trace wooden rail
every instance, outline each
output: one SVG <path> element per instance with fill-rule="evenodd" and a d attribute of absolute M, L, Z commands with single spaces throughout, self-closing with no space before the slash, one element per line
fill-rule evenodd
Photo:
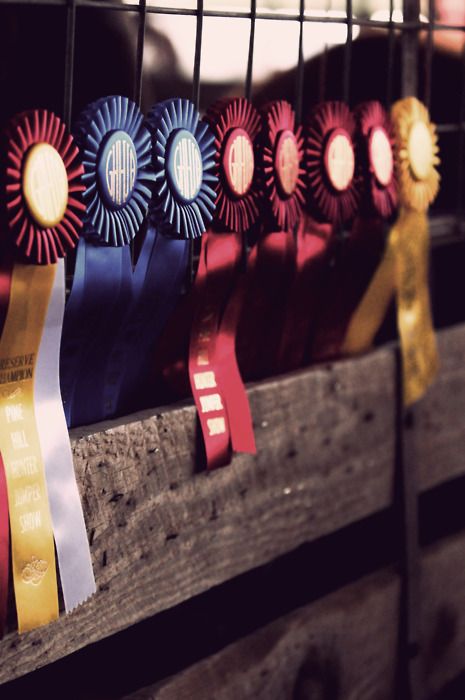
<path fill-rule="evenodd" d="M 188 403 L 166 409 L 141 413 L 119 421 L 73 431 L 74 457 L 85 511 L 98 587 L 97 595 L 69 616 L 63 616 L 50 626 L 21 636 L 11 630 L 0 643 L 0 684 L 24 674 L 157 613 L 308 542 L 386 508 L 392 503 L 395 465 L 395 359 L 392 347 L 384 347 L 359 358 L 319 366 L 250 386 L 249 393 L 256 429 L 258 457 L 238 456 L 229 467 L 210 473 L 195 471 L 196 420 L 194 407 Z M 420 487 L 424 491 L 465 472 L 462 444 L 465 436 L 465 372 L 463 366 L 465 325 L 440 332 L 439 337 L 442 366 L 440 378 L 416 412 L 415 434 Z"/>
<path fill-rule="evenodd" d="M 169 679 L 131 694 L 124 700 L 234 700 L 238 698 L 254 698 L 258 700 L 281 700 L 285 698 L 330 698 L 334 700 L 394 700 L 398 698 L 397 671 L 398 618 L 400 581 L 394 569 L 390 568 L 371 575 L 273 622 Z M 426 697 L 430 697 L 463 670 L 465 641 L 465 569 L 464 564 L 465 534 L 461 533 L 428 549 L 422 556 L 422 590 L 420 656 L 420 668 Z"/>

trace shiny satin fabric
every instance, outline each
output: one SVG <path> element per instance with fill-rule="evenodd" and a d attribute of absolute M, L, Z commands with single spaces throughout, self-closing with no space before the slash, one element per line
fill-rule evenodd
<path fill-rule="evenodd" d="M 65 281 L 64 260 L 58 260 L 37 360 L 34 382 L 36 420 L 45 472 L 48 495 L 65 609 L 68 613 L 96 592 L 86 528 L 74 468 L 72 452 L 60 393 L 59 376 L 59 356 L 65 300 Z"/>
<path fill-rule="evenodd" d="M 5 468 L 8 492 L 13 574 L 19 631 L 23 632 L 48 623 L 58 617 L 58 598 L 53 531 L 45 478 L 45 470 L 35 412 L 34 383 L 40 342 L 46 321 L 47 310 L 56 272 L 56 265 L 39 266 L 16 263 L 13 269 L 9 306 L 0 342 L 0 448 Z"/>

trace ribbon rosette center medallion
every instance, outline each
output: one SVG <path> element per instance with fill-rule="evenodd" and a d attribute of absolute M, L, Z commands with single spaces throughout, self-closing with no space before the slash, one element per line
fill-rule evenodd
<path fill-rule="evenodd" d="M 45 143 L 40 143 L 30 147 L 25 159 L 23 175 L 23 192 L 27 207 L 32 217 L 40 224 L 45 227 L 55 226 L 60 223 L 66 211 L 68 200 L 68 178 L 65 166 L 59 152 L 52 146 Z"/>

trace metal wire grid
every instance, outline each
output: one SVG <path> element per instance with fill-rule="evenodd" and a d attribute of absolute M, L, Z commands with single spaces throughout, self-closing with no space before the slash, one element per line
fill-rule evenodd
<path fill-rule="evenodd" d="M 250 9 L 246 11 L 222 9 L 205 9 L 203 0 L 197 0 L 196 8 L 176 8 L 159 5 L 147 5 L 147 0 L 140 0 L 134 4 L 123 3 L 117 0 L 0 0 L 0 5 L 13 5 L 56 6 L 66 9 L 66 36 L 64 61 L 63 118 L 70 124 L 73 101 L 73 85 L 77 8 L 90 8 L 134 14 L 138 15 L 138 26 L 136 66 L 132 96 L 137 103 L 141 103 L 144 54 L 147 16 L 160 14 L 192 16 L 196 18 L 195 41 L 192 81 L 192 100 L 198 108 L 200 99 L 203 22 L 205 17 L 245 19 L 250 21 L 250 31 L 246 73 L 244 77 L 244 96 L 252 98 L 255 33 L 257 21 L 294 21 L 299 24 L 298 43 L 296 50 L 296 73 L 294 105 L 298 121 L 302 121 L 302 99 L 304 88 L 304 24 L 309 23 L 331 23 L 347 25 L 347 37 L 345 41 L 341 98 L 350 103 L 351 89 L 351 64 L 354 27 L 381 29 L 388 30 L 388 41 L 386 106 L 390 105 L 393 96 L 392 83 L 395 41 L 396 34 L 401 34 L 402 95 L 414 95 L 418 93 L 417 77 L 418 73 L 418 39 L 420 30 L 427 33 L 423 74 L 423 94 L 425 103 L 430 107 L 432 87 L 432 70 L 434 51 L 434 31 L 465 31 L 465 27 L 436 22 L 434 0 L 428 0 L 428 22 L 420 20 L 420 0 L 403 0 L 403 22 L 394 22 L 394 0 L 389 0 L 389 20 L 381 21 L 353 16 L 352 0 L 346 0 L 345 16 L 337 17 L 306 13 L 305 0 L 299 0 L 298 12 L 278 13 L 257 9 L 257 0 L 250 0 Z M 433 228 L 433 243 L 438 244 L 465 237 L 463 183 L 464 178 L 465 86 L 465 60 L 464 56 L 460 92 L 461 98 L 459 122 L 438 124 L 439 135 L 458 134 L 457 187 L 457 202 L 455 211 L 450 211 L 447 222 L 443 220 L 441 226 Z M 325 81 L 325 63 L 323 59 L 320 80 L 322 87 Z"/>

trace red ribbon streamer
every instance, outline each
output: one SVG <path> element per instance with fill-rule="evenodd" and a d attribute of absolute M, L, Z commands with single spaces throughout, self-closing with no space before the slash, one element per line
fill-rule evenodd
<path fill-rule="evenodd" d="M 230 303 L 239 304 L 238 297 L 242 297 L 242 309 L 238 326 L 237 353 L 242 375 L 245 379 L 258 379 L 271 374 L 275 366 L 286 310 L 289 286 L 294 275 L 295 263 L 295 241 L 291 232 L 279 231 L 262 236 L 249 253 L 245 290 L 237 289 Z"/>
<path fill-rule="evenodd" d="M 315 331 L 311 345 L 310 356 L 312 361 L 321 361 L 339 356 L 348 326 L 352 315 L 356 309 L 381 259 L 384 248 L 384 222 L 376 216 L 370 219 L 359 218 L 355 221 L 349 238 L 341 244 L 341 248 L 328 277 L 315 327 Z"/>
<path fill-rule="evenodd" d="M 321 291 L 325 276 L 328 272 L 328 261 L 333 229 L 330 224 L 317 222 L 309 216 L 303 216 L 298 228 L 296 239 L 296 252 L 295 275 L 289 291 L 287 307 L 276 363 L 276 372 L 285 372 L 300 368 L 304 363 L 310 335 L 321 301 Z"/>
<path fill-rule="evenodd" d="M 236 330 L 240 307 L 240 299 L 236 296 L 236 304 L 226 305 L 236 279 L 241 258 L 241 237 L 236 233 L 214 233 L 210 230 L 202 239 L 201 255 L 194 288 L 196 302 L 189 351 L 189 375 L 192 392 L 197 408 L 205 444 L 207 467 L 211 469 L 228 464 L 230 457 L 230 445 L 236 451 L 255 452 L 255 443 L 248 400 L 237 363 L 235 350 Z"/>
<path fill-rule="evenodd" d="M 4 634 L 7 611 L 9 572 L 9 518 L 8 501 L 6 479 L 3 460 L 0 454 L 0 638 Z M 1 256 L 2 260 L 0 267 L 0 336 L 2 332 L 8 309 L 10 295 L 11 281 L 13 265 L 11 254 L 3 248 Z"/>

